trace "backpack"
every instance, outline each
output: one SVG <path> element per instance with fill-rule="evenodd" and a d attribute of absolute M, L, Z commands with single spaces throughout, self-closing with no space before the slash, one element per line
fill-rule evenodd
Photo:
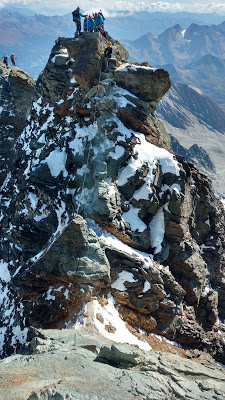
<path fill-rule="evenodd" d="M 112 50 L 112 48 L 111 47 L 107 47 L 104 52 L 105 57 L 110 58 L 111 58 Z"/>
<path fill-rule="evenodd" d="M 73 19 L 73 21 L 75 21 L 80 18 L 79 17 L 80 14 L 78 10 L 74 10 L 72 13 Z"/>
<path fill-rule="evenodd" d="M 105 18 L 102 12 L 100 10 L 99 14 L 102 16 L 104 22 Z"/>

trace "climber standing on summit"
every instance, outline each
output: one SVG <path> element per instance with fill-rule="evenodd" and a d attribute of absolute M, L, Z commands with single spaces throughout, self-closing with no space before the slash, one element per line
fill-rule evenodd
<path fill-rule="evenodd" d="M 3 62 L 8 69 L 8 56 L 4 56 L 3 58 Z"/>
<path fill-rule="evenodd" d="M 80 9 L 80 7 L 77 7 L 72 13 L 74 23 L 75 21 L 76 27 L 76 31 L 75 36 L 79 37 L 81 32 L 81 17 L 87 17 L 87 15 L 85 15 L 81 14 Z"/>
<path fill-rule="evenodd" d="M 84 19 L 84 24 L 83 28 L 84 32 L 87 32 L 88 30 L 88 22 L 87 15 Z"/>
<path fill-rule="evenodd" d="M 88 32 L 93 32 L 94 30 L 94 21 L 92 17 L 90 16 L 92 15 L 89 15 L 88 20 Z"/>
<path fill-rule="evenodd" d="M 13 53 L 10 57 L 10 58 L 12 65 L 12 66 L 16 66 L 15 62 L 16 58 L 14 54 Z"/>

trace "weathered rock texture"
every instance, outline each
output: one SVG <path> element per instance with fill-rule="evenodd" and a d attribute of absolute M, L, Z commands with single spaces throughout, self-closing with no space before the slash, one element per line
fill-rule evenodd
<path fill-rule="evenodd" d="M 11 162 L 14 158 L 14 154 L 13 149 L 18 138 L 25 126 L 27 117 L 28 117 L 35 94 L 35 83 L 33 78 L 27 73 L 17 67 L 7 68 L 0 58 L 0 187 L 1 187 L 8 173 L 12 170 L 13 166 Z"/>
<path fill-rule="evenodd" d="M 147 353 L 131 345 L 112 344 L 102 337 L 86 332 L 80 332 L 76 334 L 70 330 L 46 330 L 29 332 L 29 340 L 19 354 L 0 361 L 1 387 L 1 395 L 3 399 L 32 400 L 68 399 L 91 400 L 123 400 L 127 398 L 134 398 L 138 400 L 171 400 L 176 399 L 209 400 L 213 399 L 220 400 L 224 399 L 224 390 L 225 380 L 223 368 L 219 366 L 206 355 L 200 355 L 194 359 L 183 358 L 175 353 L 165 353 L 161 351 L 151 351 Z"/>
<path fill-rule="evenodd" d="M 195 168 L 181 157 L 175 158 L 169 150 L 169 138 L 162 125 L 154 115 L 155 105 L 170 86 L 168 74 L 162 70 L 155 70 L 146 65 L 122 64 L 129 57 L 119 42 L 113 42 L 114 57 L 121 66 L 109 74 L 101 73 L 101 53 L 108 42 L 98 34 L 87 34 L 78 39 L 58 38 L 45 69 L 38 79 L 35 94 L 39 99 L 33 103 L 25 128 L 14 145 L 11 173 L 1 190 L 1 284 L 2 356 L 10 354 L 26 340 L 28 328 L 31 324 L 37 328 L 60 328 L 71 325 L 82 313 L 84 304 L 94 296 L 100 299 L 112 294 L 121 316 L 133 327 L 163 335 L 180 343 L 185 347 L 209 351 L 218 361 L 225 362 L 224 339 L 225 282 L 224 265 L 224 208 L 212 191 L 210 181 Z M 107 330 L 112 331 L 116 328 L 108 323 Z M 1 75 L 5 86 L 8 81 Z"/>

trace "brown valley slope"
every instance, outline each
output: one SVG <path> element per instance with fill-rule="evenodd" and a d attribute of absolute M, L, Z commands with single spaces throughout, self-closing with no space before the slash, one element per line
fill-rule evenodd
<path fill-rule="evenodd" d="M 181 145 L 188 149 L 195 144 L 204 149 L 207 153 L 215 167 L 215 171 L 210 170 L 207 166 L 203 166 L 199 165 L 199 160 L 194 160 L 201 170 L 212 179 L 214 188 L 220 195 L 225 195 L 225 171 L 224 167 L 225 147 L 225 113 L 223 109 L 201 90 L 187 85 L 177 83 L 173 83 L 171 89 L 161 101 L 158 106 L 157 111 L 158 115 L 163 121 L 168 133 L 175 137 L 179 141 Z"/>

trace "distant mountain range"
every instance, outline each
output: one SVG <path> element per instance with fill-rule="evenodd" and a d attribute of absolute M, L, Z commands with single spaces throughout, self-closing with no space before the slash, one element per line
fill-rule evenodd
<path fill-rule="evenodd" d="M 222 16 L 215 13 L 204 13 L 178 12 L 165 12 L 160 11 L 155 12 L 137 11 L 131 9 L 130 11 L 118 11 L 112 10 L 107 12 L 106 25 L 106 29 L 110 32 L 111 36 L 117 39 L 123 39 L 134 40 L 147 33 L 150 32 L 155 35 L 158 35 L 168 28 L 177 24 L 180 24 L 185 29 L 189 27 L 192 23 L 203 25 L 213 24 L 217 25 L 225 20 L 225 16 Z M 16 7 L 14 3 L 12 6 L 7 6 L 8 11 L 33 16 L 38 13 L 51 16 L 58 15 L 62 15 L 71 20 L 71 14 L 72 10 L 65 15 L 65 12 L 61 9 L 55 9 L 45 8 L 43 4 L 41 6 L 41 10 L 35 12 L 26 8 Z M 98 10 L 91 4 L 90 4 L 88 12 L 90 13 Z"/>
<path fill-rule="evenodd" d="M 202 26 L 195 24 L 191 24 L 187 29 L 183 29 L 180 25 L 176 25 L 168 29 L 158 36 L 149 33 L 134 41 L 121 41 L 129 52 L 131 60 L 140 61 L 148 61 L 151 65 L 164 68 L 169 72 L 172 80 L 177 82 L 184 83 L 200 88 L 217 102 L 220 104 L 225 104 L 225 93 L 224 89 L 225 85 L 225 21 L 218 25 L 206 25 Z"/>
<path fill-rule="evenodd" d="M 216 14 L 176 13 L 159 12 L 151 13 L 138 12 L 129 14 L 125 12 L 116 13 L 112 11 L 112 17 L 106 17 L 105 27 L 112 37 L 118 39 L 125 38 L 124 44 L 130 52 L 130 58 L 139 61 L 148 61 L 153 65 L 174 64 L 181 67 L 188 63 L 195 61 L 205 54 L 211 54 L 217 57 L 224 57 L 225 43 L 224 39 L 225 35 L 225 18 Z M 28 71 L 33 77 L 37 77 L 46 64 L 51 47 L 59 36 L 73 37 L 75 29 L 71 13 L 62 16 L 26 15 L 1 9 L 0 14 L 0 57 L 16 53 L 18 65 Z M 200 26 L 192 21 L 200 23 L 219 23 L 219 26 Z M 172 28 L 167 28 L 178 21 L 183 27 L 176 25 Z M 132 42 L 126 39 L 135 39 L 144 34 L 141 38 Z M 150 29 L 152 33 L 146 34 Z M 199 36 L 196 44 L 197 35 Z"/>
<path fill-rule="evenodd" d="M 222 30 L 225 31 L 225 21 L 222 22 L 222 23 L 217 26 Z"/>
<path fill-rule="evenodd" d="M 129 13 L 125 12 L 119 12 L 116 17 L 107 17 L 106 24 L 107 29 L 113 37 L 120 40 L 122 39 L 135 40 L 149 32 L 150 32 L 154 35 L 159 35 L 168 28 L 177 24 L 179 24 L 185 29 L 189 27 L 193 22 L 200 25 L 211 24 L 219 24 L 225 20 L 225 15 L 224 17 L 214 13 L 210 14 L 204 14 L 181 12 L 174 13 L 166 12 L 155 12 L 151 13 L 147 12 L 133 12 Z M 112 11 L 112 16 L 116 14 Z"/>
<path fill-rule="evenodd" d="M 210 97 L 200 90 L 194 87 L 187 85 L 173 82 L 171 88 L 160 102 L 157 109 L 163 117 L 168 122 L 173 124 L 175 128 L 185 129 L 187 125 L 191 125 L 193 122 L 193 116 L 195 117 L 199 124 L 203 125 L 208 129 L 225 134 L 225 113 L 217 103 L 213 101 Z"/>
<path fill-rule="evenodd" d="M 170 136 L 171 142 L 171 146 L 175 154 L 178 154 L 184 157 L 187 161 L 192 163 L 196 165 L 200 171 L 205 168 L 208 172 L 209 171 L 215 172 L 215 166 L 212 162 L 207 152 L 201 147 L 200 147 L 196 144 L 192 145 L 189 149 L 184 148 L 179 142 L 176 138 L 171 135 Z"/>
<path fill-rule="evenodd" d="M 194 162 L 202 172 L 209 176 L 213 180 L 214 188 L 221 194 L 225 195 L 225 172 L 224 168 L 225 150 L 225 111 L 207 95 L 200 90 L 191 86 L 173 82 L 172 87 L 160 102 L 157 108 L 158 117 L 162 119 L 168 133 L 173 136 L 176 140 L 172 140 L 172 148 L 174 152 L 184 156 L 190 161 Z"/>
<path fill-rule="evenodd" d="M 157 36 L 150 33 L 147 34 L 134 41 L 122 41 L 123 44 L 129 52 L 130 56 L 130 59 L 141 62 L 146 61 L 150 62 L 153 65 L 174 64 L 177 66 L 183 67 L 186 65 L 199 60 L 206 55 L 211 55 L 225 60 L 225 30 L 215 25 L 206 25 L 202 26 L 195 24 L 191 24 L 186 30 L 178 24 L 170 28 L 166 29 L 164 32 Z"/>

